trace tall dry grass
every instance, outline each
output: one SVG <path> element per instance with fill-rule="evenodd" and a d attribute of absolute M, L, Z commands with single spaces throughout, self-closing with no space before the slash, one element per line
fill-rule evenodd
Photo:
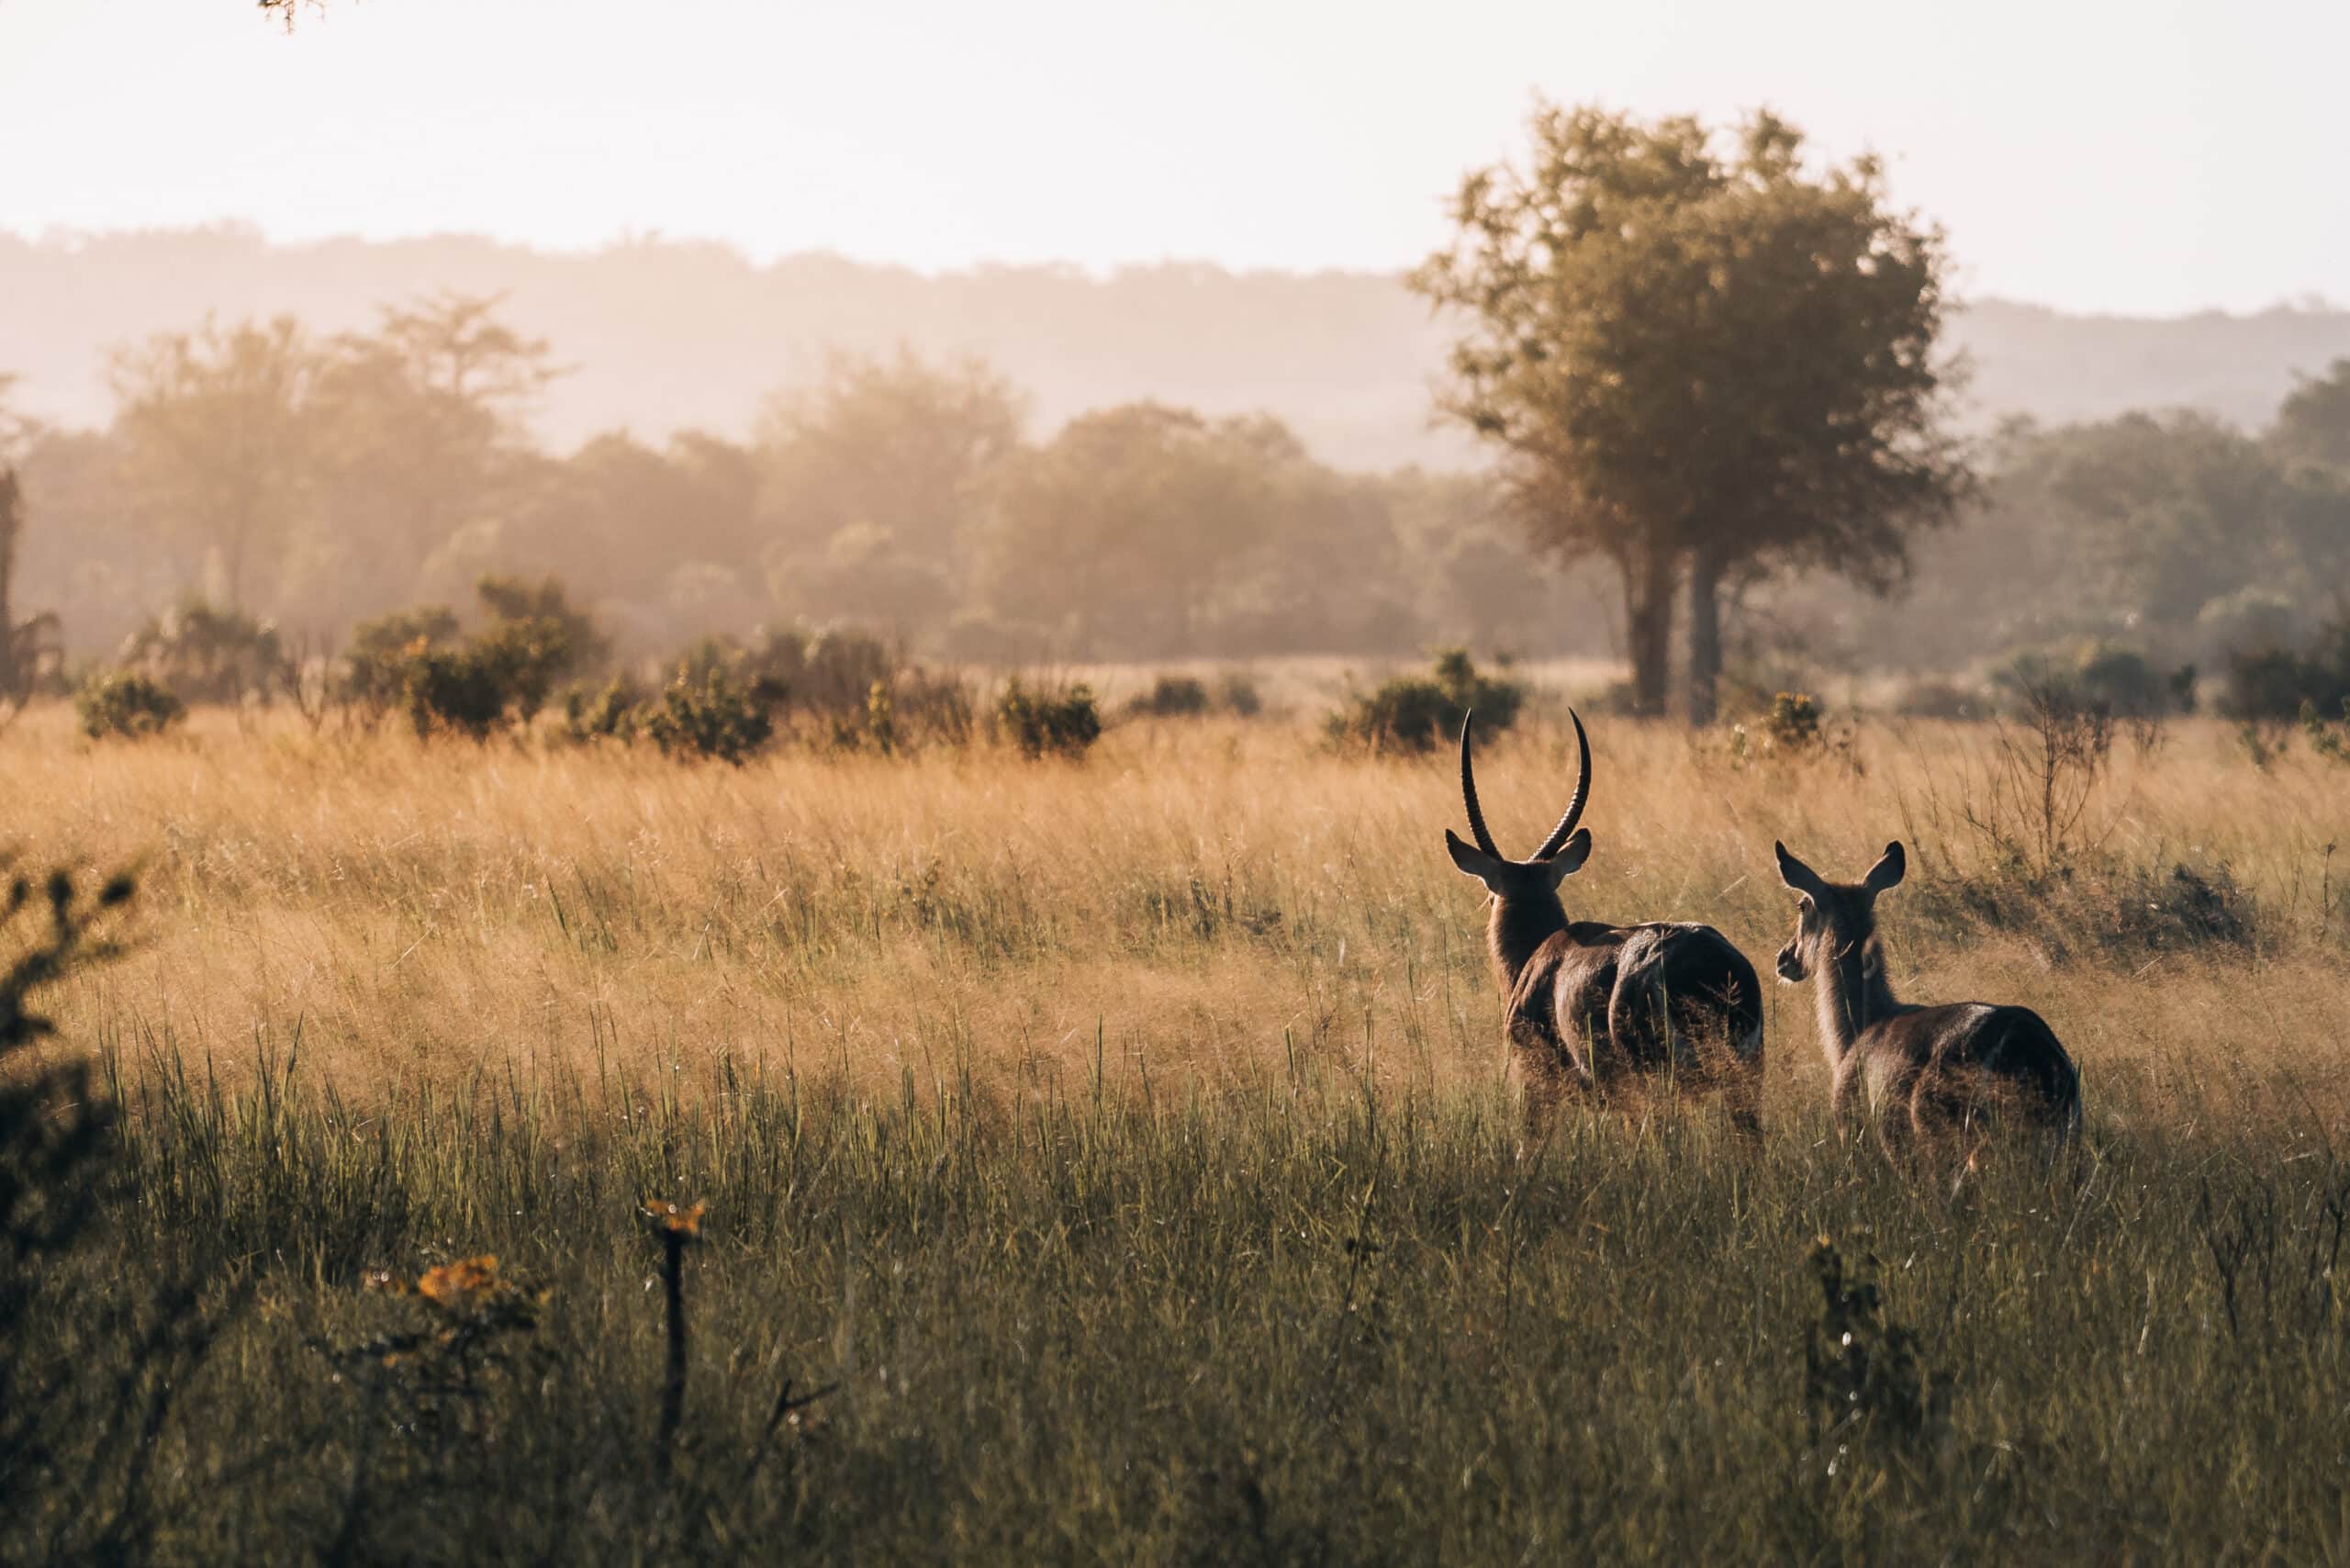
<path fill-rule="evenodd" d="M 1475 888 L 1450 870 L 1438 836 L 1459 810 L 1449 759 L 1340 756 L 1294 723 L 1126 724 L 1076 766 L 979 751 L 890 759 L 786 752 L 740 771 L 607 751 L 334 741 L 209 714 L 164 742 L 93 746 L 40 713 L 0 739 L 16 830 L 46 859 L 142 860 L 140 950 L 45 997 L 66 1041 L 104 1046 L 121 1115 L 96 1221 L 63 1253 L 6 1260 L 21 1332 L 0 1338 L 0 1382 L 41 1394 L 0 1474 L 0 1558 L 16 1561 L 2340 1561 L 2340 1428 L 2350 1361 L 2343 1043 L 2350 902 L 2330 868 L 2350 810 L 2350 771 L 2300 755 L 2257 769 L 2218 725 L 2183 725 L 2143 756 L 2125 744 L 2053 853 L 1997 730 L 1867 728 L 1852 748 L 1789 758 L 1615 721 L 1596 724 L 1595 856 L 1567 888 L 1577 914 L 1713 920 L 1764 963 L 1792 921 L 1768 857 L 1774 836 L 1843 873 L 1905 836 L 1911 876 L 1885 907 L 1897 982 L 1918 998 L 1997 997 L 2039 1007 L 2082 1062 L 2088 1127 L 2066 1157 L 1924 1181 L 1831 1136 L 1807 998 L 1774 988 L 1767 1137 L 1751 1148 L 1707 1118 L 1573 1118 L 1529 1148 L 1494 1086 L 1502 1058 Z M 1505 846 L 1529 846 L 1560 809 L 1570 745 L 1541 724 L 1483 753 L 1485 809 Z M 644 1203 L 710 1207 L 687 1281 L 677 1239 L 644 1236 Z"/>
<path fill-rule="evenodd" d="M 261 1045 L 359 1098 L 420 1082 L 614 1069 L 699 1084 L 721 1055 L 892 1095 L 967 1081 L 985 1096 L 1046 1079 L 1132 1093 L 1259 1084 L 1312 1064 L 1394 1090 L 1496 1076 L 1502 1062 L 1477 889 L 1449 868 L 1439 837 L 1460 810 L 1450 757 L 1372 759 L 1329 751 L 1302 723 L 1140 722 L 1115 727 L 1084 764 L 1034 764 L 988 749 L 885 759 L 786 750 L 738 770 L 611 750 L 313 737 L 294 725 L 207 714 L 165 741 L 89 744 L 59 713 L 36 711 L 0 740 L 14 835 L 50 856 L 144 866 L 146 942 L 133 960 L 91 977 L 61 1004 L 66 1036 L 241 1074 Z M 2256 768 L 2223 724 L 2184 722 L 2150 755 L 2119 745 L 2058 865 L 2042 865 L 1995 788 L 1998 736 L 1978 725 L 1863 726 L 1851 751 L 1776 759 L 1659 725 L 1595 722 L 1595 856 L 1565 890 L 1579 918 L 1705 920 L 1726 930 L 1763 969 L 1792 922 L 1769 855 L 1776 836 L 1824 868 L 1856 874 L 1891 837 L 1908 841 L 1913 876 L 1885 910 L 1897 987 L 1916 999 L 2021 1001 L 2043 1012 L 2082 1062 L 2093 1113 L 2136 1114 L 2185 1092 L 2224 1100 L 2341 1099 L 2343 1020 L 2350 1015 L 2350 771 L 2302 751 Z M 1480 780 L 1504 847 L 1529 847 L 1557 812 L 1572 774 L 1572 742 L 1551 722 L 1487 745 Z M 1824 1087 L 1807 999 L 1774 986 L 1768 1025 L 1774 1095 L 1816 1096 Z"/>

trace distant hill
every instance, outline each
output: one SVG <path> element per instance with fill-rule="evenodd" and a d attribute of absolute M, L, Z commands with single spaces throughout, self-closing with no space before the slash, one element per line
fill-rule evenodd
<path fill-rule="evenodd" d="M 541 252 L 467 237 L 273 246 L 250 229 L 227 228 L 33 241 L 0 233 L 0 369 L 23 375 L 18 399 L 30 410 L 78 425 L 107 417 L 103 351 L 110 344 L 202 319 L 292 312 L 323 331 L 366 325 L 376 305 L 440 288 L 509 295 L 508 316 L 576 368 L 548 397 L 542 431 L 560 445 L 616 426 L 655 437 L 685 425 L 745 434 L 763 394 L 810 375 L 828 347 L 877 351 L 902 340 L 927 353 L 980 354 L 1031 391 L 1041 431 L 1088 407 L 1147 397 L 1221 413 L 1265 409 L 1287 420 L 1321 455 L 1344 467 L 1462 466 L 1477 455 L 1462 436 L 1430 427 L 1428 389 L 1448 342 L 1446 327 L 1389 274 L 1231 273 L 1212 265 L 1169 263 L 1094 277 L 1074 270 L 1010 266 L 934 276 L 814 254 L 759 265 L 720 245 L 645 241 L 584 254 Z M 2250 426 L 2264 422 L 2295 377 L 2350 353 L 2350 311 L 2281 308 L 2246 317 L 2210 313 L 2174 319 L 2076 316 L 1987 299 L 1957 319 L 1954 336 L 1975 364 L 1971 411 L 1980 420 L 2015 412 L 2062 421 L 2145 407 L 2198 406 Z"/>

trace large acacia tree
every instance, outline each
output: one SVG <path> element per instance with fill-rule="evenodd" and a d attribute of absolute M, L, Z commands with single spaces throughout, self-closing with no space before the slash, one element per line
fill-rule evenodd
<path fill-rule="evenodd" d="M 1906 574 L 1908 532 L 1949 517 L 1968 484 L 1968 469 L 1941 423 L 1953 369 L 1935 353 L 1944 311 L 1944 249 L 1939 230 L 1891 207 L 1874 159 L 1813 167 L 1797 129 L 1763 112 L 1725 138 L 1688 117 L 1646 123 L 1601 110 L 1539 105 L 1530 120 L 1530 156 L 1469 174 L 1454 205 L 1455 238 L 1411 275 L 1411 286 L 1465 321 L 1441 407 L 1500 446 L 1512 498 L 1538 541 L 1564 556 L 1604 554 L 1621 575 L 1637 704 L 1650 713 L 1664 709 L 1677 596 L 1685 588 L 1690 613 L 1687 708 L 1694 722 L 1709 721 L 1721 659 L 1720 612 L 1726 593 L 1777 568 L 1821 566 L 1883 590 Z"/>

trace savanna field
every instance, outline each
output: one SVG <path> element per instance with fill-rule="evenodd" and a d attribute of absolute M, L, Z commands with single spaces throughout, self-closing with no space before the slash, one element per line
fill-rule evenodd
<path fill-rule="evenodd" d="M 1809 991 L 1770 986 L 1764 1140 L 1744 1148 L 1712 1104 L 1576 1114 L 1526 1139 L 1507 1080 L 1479 888 L 1451 868 L 1440 835 L 1462 825 L 1453 758 L 1337 749 L 1303 716 L 1117 722 L 1082 761 L 1031 760 L 986 744 L 884 756 L 789 745 L 735 767 L 610 746 L 341 734 L 210 710 L 161 739 L 89 743 L 63 708 L 29 711 L 0 741 L 19 865 L 136 872 L 137 896 L 92 918 L 128 946 L 39 992 L 56 1030 L 19 1061 L 89 1060 L 120 1145 L 75 1245 L 41 1255 L 6 1304 L 0 1557 L 11 1561 L 1259 1561 L 2344 1562 L 2350 1551 L 2350 768 L 2300 744 L 2257 761 L 2234 724 L 2192 719 L 2116 737 L 2103 767 L 2038 773 L 2029 735 L 1986 724 L 1864 721 L 1818 747 L 1596 717 L 1592 860 L 1563 890 L 1573 917 L 1714 923 L 1764 972 L 1794 924 L 1771 842 L 1849 878 L 1901 838 L 1911 872 L 1881 910 L 1902 997 L 2026 1002 L 2050 1021 L 2081 1068 L 2086 1126 L 2067 1154 L 1920 1173 L 1830 1131 Z M 1561 709 L 1548 705 L 1479 752 L 1486 813 L 1505 849 L 1528 851 L 1563 806 L 1575 763 Z M 80 1196 L 21 1186 L 8 1203 L 62 1215 Z"/>

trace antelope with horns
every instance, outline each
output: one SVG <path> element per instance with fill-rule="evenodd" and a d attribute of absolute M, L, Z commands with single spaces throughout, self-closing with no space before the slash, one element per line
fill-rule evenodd
<path fill-rule="evenodd" d="M 1760 981 L 1752 964 L 1721 933 L 1703 924 L 1655 923 L 1624 926 L 1569 919 L 1558 893 L 1561 881 L 1584 863 L 1593 846 L 1589 830 L 1579 827 L 1592 778 L 1591 752 L 1582 721 L 1571 711 L 1579 751 L 1579 778 L 1565 813 L 1532 858 L 1517 862 L 1501 855 L 1484 823 L 1472 772 L 1472 716 L 1464 717 L 1460 738 L 1460 781 L 1473 846 L 1447 830 L 1446 845 L 1457 868 L 1484 885 L 1490 896 L 1489 946 L 1505 1006 L 1512 1062 L 1526 1090 L 1528 1126 L 1538 1127 L 1570 1093 L 1616 1099 L 1655 1086 L 1721 1090 L 1736 1126 L 1747 1136 L 1759 1132 L 1758 1100 L 1762 1064 L 1762 1016 Z"/>
<path fill-rule="evenodd" d="M 1815 985 L 1819 1035 L 1831 1073 L 1831 1109 L 1841 1133 L 1852 1127 L 1864 1100 L 1893 1146 L 1953 1134 L 1971 1139 L 2004 1115 L 2060 1137 L 2078 1128 L 2079 1079 L 2074 1063 L 2047 1024 L 2028 1007 L 1975 1002 L 1917 1006 L 1897 1002 L 1886 980 L 1874 912 L 1877 897 L 1902 882 L 1907 866 L 1903 846 L 1895 841 L 1859 883 L 1831 883 L 1776 843 L 1774 848 L 1782 881 L 1800 897 L 1796 935 L 1777 955 L 1776 970 L 1790 984 L 1810 979 Z"/>

